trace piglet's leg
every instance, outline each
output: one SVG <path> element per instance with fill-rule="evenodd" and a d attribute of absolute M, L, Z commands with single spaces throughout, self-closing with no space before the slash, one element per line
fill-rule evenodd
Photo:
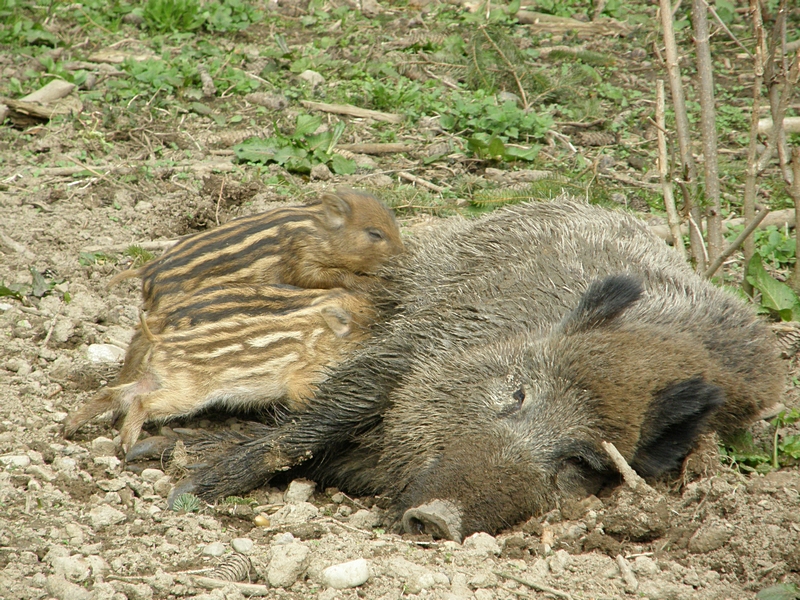
<path fill-rule="evenodd" d="M 94 398 L 68 417 L 63 426 L 62 435 L 69 440 L 77 431 L 81 427 L 90 420 L 99 415 L 113 408 L 116 390 L 107 388 L 97 393 Z"/>
<path fill-rule="evenodd" d="M 148 420 L 148 415 L 143 403 L 141 396 L 137 396 L 131 403 L 130 408 L 125 418 L 120 431 L 123 451 L 126 454 L 137 440 L 144 424 Z"/>

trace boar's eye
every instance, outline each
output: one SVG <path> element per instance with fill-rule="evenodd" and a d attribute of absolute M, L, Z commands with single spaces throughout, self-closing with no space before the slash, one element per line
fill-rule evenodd
<path fill-rule="evenodd" d="M 518 407 L 521 407 L 526 397 L 525 390 L 524 386 L 522 386 L 512 394 L 513 399 L 518 403 Z"/>
<path fill-rule="evenodd" d="M 382 231 L 375 229 L 368 229 L 367 232 L 371 241 L 376 242 L 383 240 L 385 237 Z"/>

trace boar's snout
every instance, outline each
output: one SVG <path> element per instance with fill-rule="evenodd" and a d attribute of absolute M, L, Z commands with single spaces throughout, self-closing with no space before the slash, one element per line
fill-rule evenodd
<path fill-rule="evenodd" d="M 435 539 L 448 539 L 460 543 L 462 539 L 461 532 L 461 517 L 459 509 L 451 502 L 437 499 L 416 507 L 406 510 L 402 519 L 403 528 L 406 533 L 413 534 L 429 534 Z"/>

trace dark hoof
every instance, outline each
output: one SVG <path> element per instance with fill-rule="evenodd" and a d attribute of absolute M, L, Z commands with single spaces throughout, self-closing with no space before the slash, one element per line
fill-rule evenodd
<path fill-rule="evenodd" d="M 190 479 L 184 479 L 175 486 L 168 497 L 168 506 L 170 510 L 174 510 L 174 504 L 176 499 L 183 494 L 194 494 L 197 489 L 196 484 Z"/>
<path fill-rule="evenodd" d="M 127 453 L 124 460 L 128 463 L 134 461 L 143 460 L 158 459 L 171 450 L 177 441 L 176 438 L 171 438 L 164 436 L 151 436 L 136 443 Z"/>
<path fill-rule="evenodd" d="M 462 541 L 460 513 L 451 501 L 434 500 L 423 505 L 406 510 L 402 519 L 403 530 L 407 533 L 416 535 L 423 534 L 431 535 L 435 539 L 449 539 L 460 543 Z"/>

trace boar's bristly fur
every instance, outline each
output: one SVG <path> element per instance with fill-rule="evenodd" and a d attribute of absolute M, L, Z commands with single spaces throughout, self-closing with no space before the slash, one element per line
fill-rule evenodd
<path fill-rule="evenodd" d="M 390 307 L 372 339 L 333 372 L 304 411 L 273 427 L 261 426 L 248 435 L 221 433 L 200 438 L 204 464 L 182 487 L 209 499 L 242 492 L 262 484 L 281 468 L 293 467 L 323 484 L 358 493 L 380 493 L 392 497 L 406 529 L 457 539 L 476 531 L 494 532 L 549 509 L 560 499 L 593 493 L 614 470 L 600 443 L 608 440 L 644 475 L 655 476 L 679 466 L 700 433 L 712 429 L 727 433 L 750 422 L 760 410 L 780 400 L 786 378 L 770 331 L 743 302 L 695 275 L 672 250 L 651 235 L 643 222 L 623 214 L 564 199 L 557 202 L 521 205 L 500 210 L 476 221 L 453 219 L 419 234 L 398 267 L 384 274 L 392 279 Z"/>

